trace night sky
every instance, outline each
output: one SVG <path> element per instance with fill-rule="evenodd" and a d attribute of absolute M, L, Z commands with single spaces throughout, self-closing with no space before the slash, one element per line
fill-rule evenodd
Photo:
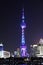
<path fill-rule="evenodd" d="M 1 41 L 4 45 L 4 49 L 9 51 L 13 51 L 16 50 L 17 47 L 20 47 L 21 43 L 21 29 L 20 25 L 22 21 L 21 20 L 22 8 L 24 7 L 25 12 L 24 10 L 25 16 L 25 22 L 27 26 L 25 30 L 25 36 L 26 44 L 28 48 L 28 52 L 30 48 L 30 45 L 34 43 L 35 41 L 35 43 L 39 41 L 40 38 L 43 38 L 43 1 L 39 0 L 9 0 L 5 1 L 7 0 L 3 0 L 1 1 L 0 2 L 0 43 Z"/>

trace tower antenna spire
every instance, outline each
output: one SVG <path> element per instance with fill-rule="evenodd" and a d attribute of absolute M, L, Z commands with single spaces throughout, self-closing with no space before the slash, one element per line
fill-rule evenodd
<path fill-rule="evenodd" d="M 25 18 L 24 15 L 24 7 L 22 10 L 22 21 L 23 23 Z"/>

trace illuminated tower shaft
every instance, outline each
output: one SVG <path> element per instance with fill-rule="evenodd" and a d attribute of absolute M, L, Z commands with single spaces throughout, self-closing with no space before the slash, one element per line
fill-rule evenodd
<path fill-rule="evenodd" d="M 21 47 L 21 56 L 26 56 L 26 51 L 27 53 L 25 42 L 24 30 L 26 27 L 26 25 L 24 21 L 24 10 L 23 8 L 22 15 L 22 24 L 21 22 L 22 34 L 21 44 L 20 49 Z"/>
<path fill-rule="evenodd" d="M 25 45 L 25 41 L 24 32 L 24 28 L 22 28 L 22 40 L 21 41 L 22 45 Z"/>

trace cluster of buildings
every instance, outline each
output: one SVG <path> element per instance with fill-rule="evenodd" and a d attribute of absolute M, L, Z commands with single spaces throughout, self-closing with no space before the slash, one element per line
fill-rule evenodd
<path fill-rule="evenodd" d="M 26 56 L 29 57 L 29 56 L 32 57 L 42 57 L 43 59 L 43 39 L 40 39 L 38 43 L 30 45 L 30 49 L 31 47 L 29 55 L 27 52 L 25 56 L 23 56 L 22 57 L 26 57 Z M 11 53 L 9 51 L 5 51 L 3 47 L 3 44 L 1 42 L 0 47 L 0 58 L 9 58 L 10 56 L 15 57 L 21 57 L 21 53 L 21 52 L 20 48 L 17 48 L 17 50 L 13 52 L 12 56 Z M 23 48 L 23 50 L 24 50 L 24 49 Z"/>
<path fill-rule="evenodd" d="M 30 46 L 31 48 L 31 56 L 34 57 L 43 57 L 43 39 L 41 38 L 38 43 L 34 44 Z"/>
<path fill-rule="evenodd" d="M 25 37 L 24 30 L 26 27 L 25 18 L 24 13 L 24 9 L 23 7 L 22 14 L 22 20 L 21 27 L 22 31 L 21 42 L 20 48 L 17 48 L 16 52 L 15 50 L 13 55 L 12 56 L 10 52 L 6 51 L 4 51 L 2 42 L 0 45 L 0 58 L 7 58 L 11 56 L 14 57 L 30 57 L 28 56 L 35 57 L 43 57 L 43 39 L 40 39 L 39 43 L 31 45 L 30 44 L 31 50 L 31 51 L 28 55 L 27 48 L 25 41 Z M 29 54 L 30 54 L 30 55 L 29 56 Z"/>

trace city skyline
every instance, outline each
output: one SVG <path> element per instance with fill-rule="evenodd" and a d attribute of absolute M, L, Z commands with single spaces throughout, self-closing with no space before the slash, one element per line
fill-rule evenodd
<path fill-rule="evenodd" d="M 25 17 L 26 27 L 27 25 L 25 32 L 26 45 L 28 46 L 28 49 L 32 43 L 36 41 L 37 43 L 41 37 L 42 39 L 43 37 L 43 2 L 39 0 L 35 1 L 27 1 L 29 0 L 25 1 L 27 0 L 22 1 L 18 0 L 19 1 L 14 0 L 16 1 L 8 1 L 10 2 L 6 1 L 1 1 L 0 4 L 1 2 L 0 7 L 0 43 L 1 41 L 4 45 L 4 47 L 7 51 L 8 50 L 12 51 L 13 49 L 13 51 L 16 50 L 17 47 L 20 47 L 21 41 L 21 26 L 20 28 L 21 20 L 21 16 L 23 4 L 24 4 L 24 9 Z"/>

